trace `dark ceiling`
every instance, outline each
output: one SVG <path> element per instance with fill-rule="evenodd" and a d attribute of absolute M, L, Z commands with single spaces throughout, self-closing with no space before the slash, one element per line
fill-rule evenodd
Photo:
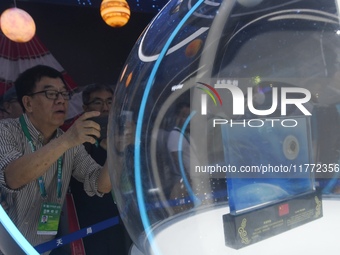
<path fill-rule="evenodd" d="M 24 10 L 30 14 L 34 20 L 36 25 L 36 35 L 51 53 L 54 57 L 75 81 L 78 86 L 81 86 L 97 82 L 115 83 L 131 50 L 139 36 L 157 12 L 152 12 L 151 4 L 146 9 L 140 8 L 134 11 L 131 0 L 128 1 L 132 11 L 129 22 L 123 28 L 113 28 L 107 25 L 101 17 L 99 12 L 100 0 L 16 0 L 16 6 Z M 0 0 L 0 14 L 6 9 L 14 6 L 14 0 Z M 87 1 L 85 5 L 78 3 Z M 140 0 L 143 1 L 152 1 L 150 0 Z"/>
<path fill-rule="evenodd" d="M 131 11 L 138 12 L 156 13 L 160 11 L 163 6 L 169 1 L 165 0 L 127 0 L 128 3 L 130 7 Z M 16 0 L 17 3 L 24 2 L 48 3 L 52 4 L 76 6 L 91 7 L 99 8 L 102 1 L 103 0 Z M 7 1 L 11 3 L 15 3 L 15 0 L 0 0 L 3 1 Z"/>

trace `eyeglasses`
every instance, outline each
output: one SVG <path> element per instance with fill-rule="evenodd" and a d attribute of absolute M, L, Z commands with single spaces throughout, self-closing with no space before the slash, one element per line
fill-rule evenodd
<path fill-rule="evenodd" d="M 112 104 L 112 100 L 111 98 L 106 100 L 100 99 L 96 99 L 86 104 L 87 105 L 92 105 L 97 108 L 102 108 L 104 105 L 105 103 L 109 108 Z"/>
<path fill-rule="evenodd" d="M 58 98 L 60 94 L 62 96 L 64 100 L 70 100 L 73 94 L 71 91 L 63 91 L 59 92 L 54 90 L 44 90 L 42 91 L 37 92 L 33 93 L 27 95 L 30 96 L 32 96 L 37 94 L 44 93 L 46 97 L 47 98 L 53 100 L 59 99 Z"/>

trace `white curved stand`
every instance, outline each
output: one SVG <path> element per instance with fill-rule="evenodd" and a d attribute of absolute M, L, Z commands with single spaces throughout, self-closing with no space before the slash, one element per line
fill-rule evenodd
<path fill-rule="evenodd" d="M 340 251 L 339 241 L 340 219 L 340 200 L 333 200 L 323 199 L 323 217 L 272 237 L 238 250 L 233 249 L 225 246 L 222 216 L 230 211 L 227 207 L 218 208 L 184 217 L 175 218 L 157 229 L 154 233 L 155 243 L 161 254 L 155 254 L 154 249 L 150 249 L 145 255 L 194 255 L 252 255 L 256 254 L 267 255 L 287 255 L 306 254 L 310 255 L 331 254 L 338 254 Z M 131 255 L 143 255 L 134 245 L 131 250 Z"/>

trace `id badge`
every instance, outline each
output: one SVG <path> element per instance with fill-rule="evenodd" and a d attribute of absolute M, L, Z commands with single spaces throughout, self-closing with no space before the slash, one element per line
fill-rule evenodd
<path fill-rule="evenodd" d="M 57 233 L 60 219 L 61 211 L 61 205 L 56 203 L 48 203 L 46 202 L 42 204 L 40 212 L 38 227 L 37 234 L 40 235 L 56 235 Z"/>

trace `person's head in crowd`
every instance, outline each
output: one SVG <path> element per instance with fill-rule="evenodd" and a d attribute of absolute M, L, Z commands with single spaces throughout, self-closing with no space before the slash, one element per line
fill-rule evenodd
<path fill-rule="evenodd" d="M 15 86 L 19 103 L 20 103 L 23 110 L 26 114 L 30 116 L 31 121 L 37 126 L 42 125 L 46 128 L 50 129 L 54 129 L 62 125 L 66 117 L 68 106 L 68 102 L 72 95 L 72 91 L 69 91 L 63 78 L 62 73 L 51 67 L 43 65 L 38 65 L 21 73 L 15 82 Z"/>
<path fill-rule="evenodd" d="M 181 102 L 176 105 L 174 113 L 176 118 L 176 123 L 175 123 L 178 128 L 182 128 L 185 122 L 189 116 L 190 114 L 190 107 L 189 103 L 185 102 Z M 188 124 L 187 129 L 188 132 L 190 129 Z"/>
<path fill-rule="evenodd" d="M 106 115 L 108 115 L 112 104 L 113 96 L 113 92 L 114 94 L 112 87 L 107 84 L 92 84 L 90 85 L 89 85 L 83 90 L 82 95 L 83 105 L 83 109 L 85 112 L 90 111 L 99 111 L 101 112 L 101 116 Z"/>
<path fill-rule="evenodd" d="M 6 119 L 7 118 L 16 118 L 20 116 L 23 112 L 22 108 L 18 100 L 16 90 L 14 86 L 13 86 L 8 90 L 7 90 L 3 96 L 3 109 L 5 112 Z"/>

